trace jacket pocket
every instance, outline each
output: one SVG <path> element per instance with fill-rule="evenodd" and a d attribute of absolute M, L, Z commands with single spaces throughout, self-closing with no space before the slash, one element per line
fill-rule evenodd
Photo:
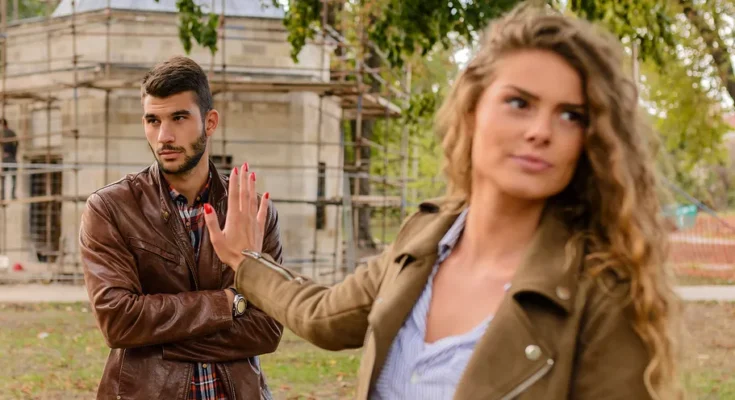
<path fill-rule="evenodd" d="M 129 240 L 130 246 L 159 256 L 165 259 L 175 263 L 179 263 L 180 257 L 176 253 L 162 248 L 157 245 L 152 244 L 148 242 L 138 238 L 131 237 Z"/>
<path fill-rule="evenodd" d="M 177 248 L 172 248 L 165 243 L 155 244 L 143 239 L 132 237 L 128 239 L 129 247 L 135 259 L 138 277 L 143 293 L 176 293 L 186 290 L 190 290 L 192 283 L 191 274 L 184 257 Z"/>

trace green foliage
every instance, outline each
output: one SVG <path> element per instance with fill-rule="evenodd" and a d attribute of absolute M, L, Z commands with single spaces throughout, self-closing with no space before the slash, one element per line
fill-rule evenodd
<path fill-rule="evenodd" d="M 704 89 L 700 78 L 692 75 L 692 71 L 680 63 L 668 62 L 666 73 L 658 73 L 656 68 L 648 65 L 644 67 L 645 81 L 644 97 L 656 111 L 654 118 L 654 126 L 662 139 L 662 144 L 679 182 L 688 175 L 697 167 L 717 165 L 727 161 L 720 145 L 722 136 L 728 129 L 718 108 L 720 99 L 712 96 Z"/>
<path fill-rule="evenodd" d="M 179 37 L 186 53 L 189 54 L 192 48 L 192 40 L 204 47 L 209 49 L 212 54 L 217 53 L 217 30 L 219 22 L 219 18 L 214 12 L 207 15 L 202 11 L 202 7 L 198 5 L 192 0 L 177 0 L 176 5 L 179 12 Z M 158 2 L 161 0 L 153 0 Z"/>
<path fill-rule="evenodd" d="M 675 40 L 672 32 L 673 14 L 668 2 L 653 0 L 620 1 L 612 0 L 569 0 L 569 9 L 581 17 L 594 21 L 599 21 L 619 38 L 625 42 L 633 41 L 638 42 L 641 60 L 645 61 L 650 58 L 659 66 L 663 65 L 667 56 L 675 46 Z"/>
<path fill-rule="evenodd" d="M 298 1 L 292 1 L 288 11 L 285 16 L 284 23 L 288 32 L 288 42 L 292 45 L 291 54 L 293 60 L 296 61 L 299 53 L 305 45 L 307 40 L 313 38 L 319 26 L 321 20 L 322 4 L 322 0 L 300 0 Z M 273 5 L 277 7 L 283 7 L 278 0 L 273 0 Z"/>
<path fill-rule="evenodd" d="M 18 7 L 18 18 L 20 19 L 37 17 L 41 17 L 47 15 L 47 6 L 45 1 L 41 0 L 19 0 Z M 13 2 L 12 0 L 7 0 L 6 14 L 9 22 L 14 17 L 15 13 Z"/>
<path fill-rule="evenodd" d="M 498 16 L 516 4 L 517 0 L 479 1 L 466 2 L 458 0 L 453 1 L 441 0 L 388 0 L 379 12 L 375 12 L 376 21 L 368 27 L 368 37 L 387 53 L 388 60 L 395 66 L 401 66 L 405 57 L 418 52 L 423 56 L 433 49 L 435 44 L 439 43 L 446 49 L 452 48 L 452 39 L 456 40 L 456 44 L 470 45 L 474 40 L 478 31 L 482 30 L 490 19 Z"/>

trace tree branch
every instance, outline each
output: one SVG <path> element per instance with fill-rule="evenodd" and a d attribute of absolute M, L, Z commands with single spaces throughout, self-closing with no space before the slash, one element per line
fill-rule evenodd
<path fill-rule="evenodd" d="M 707 23 L 694 7 L 690 0 L 680 0 L 680 3 L 683 7 L 684 14 L 689 22 L 698 30 L 706 45 L 709 53 L 712 57 L 719 76 L 730 97 L 735 101 L 735 73 L 729 52 L 727 46 L 717 31 L 709 27 Z"/>

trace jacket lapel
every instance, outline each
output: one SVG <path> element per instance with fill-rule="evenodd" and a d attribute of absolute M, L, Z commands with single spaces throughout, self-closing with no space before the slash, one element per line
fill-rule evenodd
<path fill-rule="evenodd" d="M 556 341 L 550 339 L 532 323 L 525 308 L 526 300 L 538 304 L 540 298 L 544 299 L 563 316 L 573 311 L 575 299 L 577 275 L 582 263 L 583 248 L 580 241 L 570 247 L 567 243 L 572 236 L 562 220 L 551 212 L 546 212 L 542 218 L 539 228 L 525 259 L 515 274 L 509 291 L 484 335 L 477 344 L 460 383 L 455 398 L 460 399 L 484 398 L 491 399 L 512 399 L 543 376 L 553 367 L 557 354 Z M 528 293 L 536 296 L 525 297 Z"/>
<path fill-rule="evenodd" d="M 437 256 L 428 256 L 413 262 L 399 273 L 394 282 L 390 283 L 390 287 L 379 297 L 375 301 L 372 312 L 369 317 L 369 323 L 372 327 L 375 340 L 375 361 L 371 380 L 376 380 L 387 357 L 390 346 L 421 294 L 426 284 Z"/>
<path fill-rule="evenodd" d="M 222 288 L 223 270 L 223 265 L 214 251 L 210 239 L 209 230 L 205 227 L 202 233 L 197 271 L 200 283 L 202 289 L 217 289 Z M 224 224 L 227 211 L 227 192 L 225 183 L 223 178 L 220 174 L 216 172 L 216 168 L 210 161 L 210 169 L 212 172 L 212 179 L 210 189 L 209 202 L 213 207 L 216 213 L 221 228 L 224 228 Z"/>
<path fill-rule="evenodd" d="M 197 263 L 195 252 L 191 245 L 191 240 L 185 229 L 180 217 L 178 210 L 174 205 L 157 164 L 155 162 L 151 168 L 151 173 L 159 190 L 159 199 L 161 207 L 161 215 L 173 237 L 173 241 L 184 256 L 187 265 L 193 277 L 195 291 L 203 288 L 220 287 L 221 273 L 212 274 L 213 269 L 217 271 L 222 271 L 217 257 L 212 250 L 207 229 L 204 229 L 203 237 L 201 238 L 199 263 Z M 210 191 L 210 204 L 214 205 L 217 211 L 221 226 L 223 226 L 226 212 L 226 189 L 220 174 L 216 172 L 216 168 L 210 160 L 209 167 L 213 171 L 212 184 Z M 210 262 L 217 259 L 217 262 Z"/>
<path fill-rule="evenodd" d="M 375 301 L 369 320 L 375 340 L 375 360 L 371 377 L 371 385 L 378 377 L 394 339 L 419 298 L 428 281 L 429 276 L 438 256 L 438 243 L 462 211 L 461 204 L 441 209 L 433 203 L 427 202 L 420 206 L 422 213 L 416 217 L 424 220 L 412 224 L 408 231 L 401 233 L 399 241 L 394 243 L 393 262 L 398 264 L 388 270 L 398 271 L 395 277 L 387 276 L 382 283 L 386 288 Z"/>
<path fill-rule="evenodd" d="M 196 270 L 195 255 L 191 245 L 189 236 L 185 233 L 183 224 L 180 219 L 178 210 L 174 205 L 169 192 L 169 188 L 164 184 L 162 173 L 155 161 L 151 167 L 151 175 L 159 191 L 159 199 L 161 210 L 161 216 L 173 237 L 173 241 L 184 256 L 187 265 L 194 280 L 194 289 L 198 290 L 199 286 L 199 282 Z"/>

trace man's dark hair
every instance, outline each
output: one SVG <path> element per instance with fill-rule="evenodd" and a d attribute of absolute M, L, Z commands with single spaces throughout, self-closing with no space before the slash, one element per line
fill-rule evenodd
<path fill-rule="evenodd" d="M 175 56 L 157 65 L 144 76 L 141 89 L 141 97 L 143 98 L 148 95 L 159 98 L 164 98 L 188 91 L 193 91 L 203 119 L 204 120 L 206 113 L 213 109 L 213 99 L 206 74 L 200 66 L 194 61 L 189 58 L 181 56 Z"/>

